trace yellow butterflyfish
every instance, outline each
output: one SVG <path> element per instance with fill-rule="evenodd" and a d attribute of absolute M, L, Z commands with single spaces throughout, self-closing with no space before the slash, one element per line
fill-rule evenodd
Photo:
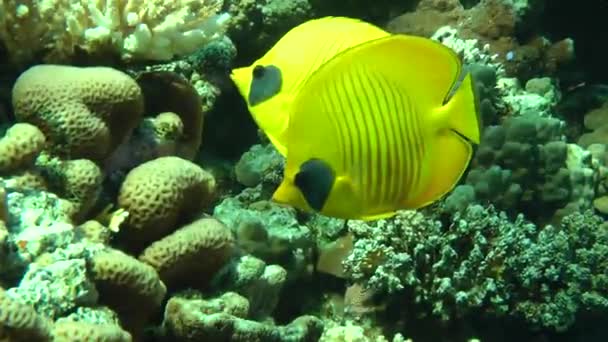
<path fill-rule="evenodd" d="M 480 126 L 473 82 L 470 74 L 463 71 L 460 59 L 451 49 L 431 39 L 402 35 L 390 35 L 356 45 L 336 55 L 317 69 L 302 87 L 293 102 L 293 112 L 289 120 L 286 163 L 283 181 L 273 195 L 274 201 L 336 218 L 370 220 L 391 217 L 397 210 L 419 208 L 436 201 L 452 189 L 461 177 L 471 158 L 474 144 L 479 144 Z"/>
<path fill-rule="evenodd" d="M 249 66 L 232 70 L 231 78 L 246 101 L 249 110 L 257 124 L 281 154 L 285 156 L 287 147 L 287 131 L 292 102 L 302 85 L 316 69 L 339 52 L 366 41 L 390 35 L 387 32 L 371 24 L 355 19 L 344 17 L 326 17 L 310 20 L 290 30 L 262 57 Z"/>

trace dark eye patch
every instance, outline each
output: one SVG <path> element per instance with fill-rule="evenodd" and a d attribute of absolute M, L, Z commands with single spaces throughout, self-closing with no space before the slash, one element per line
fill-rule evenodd
<path fill-rule="evenodd" d="M 273 65 L 261 66 L 263 65 L 258 65 L 253 68 L 252 75 L 252 79 L 249 92 L 248 101 L 251 106 L 254 106 L 262 102 L 271 98 L 280 92 L 282 85 L 282 77 L 281 70 L 277 67 Z"/>
<path fill-rule="evenodd" d="M 296 175 L 294 181 L 295 185 L 299 188 L 304 197 L 311 208 L 317 211 L 321 211 L 326 202 L 332 188 L 335 178 L 335 173 L 331 167 L 325 162 L 319 159 L 310 159 L 302 164 L 299 171 Z"/>

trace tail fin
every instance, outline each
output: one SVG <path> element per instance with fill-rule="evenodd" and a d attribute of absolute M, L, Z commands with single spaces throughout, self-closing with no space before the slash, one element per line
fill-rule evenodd
<path fill-rule="evenodd" d="M 455 85 L 455 90 L 451 98 L 448 98 L 445 109 L 449 116 L 448 121 L 448 126 L 454 131 L 472 143 L 479 144 L 482 124 L 479 114 L 478 101 L 471 73 L 466 73 L 460 83 Z"/>

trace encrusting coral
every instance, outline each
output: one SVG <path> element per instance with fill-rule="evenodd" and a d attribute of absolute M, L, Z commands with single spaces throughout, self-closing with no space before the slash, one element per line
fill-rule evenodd
<path fill-rule="evenodd" d="M 38 55 L 42 54 L 43 60 L 48 63 L 62 63 L 71 61 L 80 53 L 103 57 L 116 56 L 125 60 L 141 59 L 158 60 L 168 60 L 175 56 L 191 53 L 206 43 L 222 34 L 229 15 L 217 14 L 223 5 L 223 0 L 187 0 L 165 1 L 143 0 L 41 0 L 30 0 L 22 1 L 10 0 L 0 3 L 0 37 L 5 43 L 9 54 L 14 62 L 22 64 L 30 62 Z"/>

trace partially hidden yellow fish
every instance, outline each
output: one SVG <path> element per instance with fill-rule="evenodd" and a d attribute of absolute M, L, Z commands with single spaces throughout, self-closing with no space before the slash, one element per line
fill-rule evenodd
<path fill-rule="evenodd" d="M 369 220 L 391 217 L 397 210 L 419 208 L 434 202 L 452 189 L 463 174 L 471 158 L 474 144 L 479 144 L 480 126 L 472 78 L 463 69 L 459 57 L 448 47 L 427 38 L 402 35 L 391 35 L 365 42 L 339 53 L 320 67 L 304 84 L 293 102 L 293 112 L 289 121 L 286 164 L 283 181 L 272 197 L 274 201 L 337 218 Z"/>
<path fill-rule="evenodd" d="M 285 155 L 287 147 L 287 131 L 292 102 L 302 85 L 316 69 L 339 52 L 363 42 L 389 35 L 387 32 L 371 24 L 356 19 L 344 17 L 326 17 L 310 20 L 290 30 L 262 57 L 249 66 L 232 70 L 231 77 L 247 104 L 249 110 L 257 124 L 281 154 Z"/>

